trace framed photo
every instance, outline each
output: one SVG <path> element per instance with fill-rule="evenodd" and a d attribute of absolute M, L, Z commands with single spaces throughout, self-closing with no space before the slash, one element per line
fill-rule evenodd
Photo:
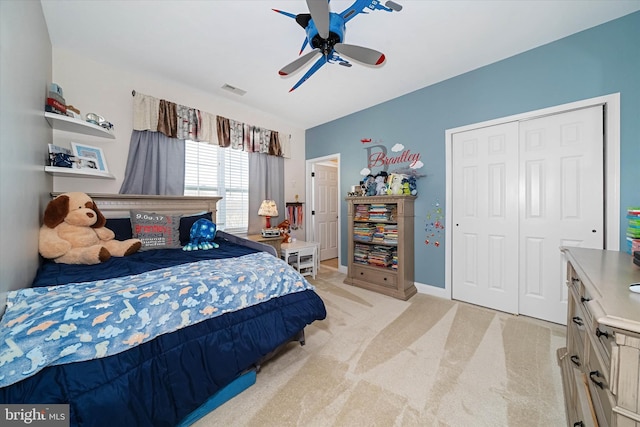
<path fill-rule="evenodd" d="M 89 168 L 104 172 L 108 172 L 108 168 L 106 163 L 106 159 L 101 148 L 73 142 L 71 142 L 72 150 L 77 159 L 81 160 L 78 164 L 80 168 Z"/>

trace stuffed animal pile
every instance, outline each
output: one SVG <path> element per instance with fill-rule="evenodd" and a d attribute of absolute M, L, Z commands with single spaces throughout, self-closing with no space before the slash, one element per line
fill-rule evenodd
<path fill-rule="evenodd" d="M 39 252 L 44 258 L 51 259 L 57 263 L 74 264 L 98 264 L 106 261 L 112 256 L 120 257 L 129 255 L 138 251 L 142 245 L 140 239 L 130 239 L 123 241 L 115 240 L 115 235 L 113 231 L 105 227 L 106 220 L 94 202 L 87 194 L 79 192 L 72 192 L 59 195 L 48 203 L 44 213 L 43 223 L 39 232 Z"/>

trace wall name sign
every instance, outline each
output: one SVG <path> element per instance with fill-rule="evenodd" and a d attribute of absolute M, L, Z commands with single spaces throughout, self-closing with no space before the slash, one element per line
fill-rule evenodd
<path fill-rule="evenodd" d="M 412 169 L 419 169 L 424 166 L 420 153 L 412 153 L 410 149 L 405 149 L 404 145 L 397 143 L 389 149 L 379 141 L 374 145 L 368 145 L 364 148 L 366 152 L 367 160 L 367 165 L 368 169 L 381 167 L 383 171 L 388 172 L 390 166 L 395 166 Z M 362 144 L 369 144 L 374 141 L 368 139 L 361 139 Z"/>

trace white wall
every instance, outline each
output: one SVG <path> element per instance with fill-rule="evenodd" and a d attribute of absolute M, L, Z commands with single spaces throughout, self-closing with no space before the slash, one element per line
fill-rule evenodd
<path fill-rule="evenodd" d="M 38 231 L 42 214 L 52 187 L 51 177 L 44 173 L 43 167 L 47 154 L 47 143 L 51 142 L 52 132 L 43 115 L 45 100 L 51 76 L 51 45 L 40 2 L 34 1 L 0 1 L 0 205 L 0 300 L 7 291 L 25 287 L 31 283 L 38 265 Z"/>
<path fill-rule="evenodd" d="M 304 201 L 305 131 L 273 116 L 245 107 L 239 103 L 208 94 L 188 86 L 187 82 L 166 81 L 154 76 L 103 64 L 60 48 L 53 48 L 53 80 L 63 88 L 66 102 L 80 109 L 83 115 L 90 112 L 97 113 L 114 124 L 116 140 L 79 135 L 58 130 L 54 131 L 54 143 L 69 147 L 71 141 L 84 143 L 102 148 L 106 156 L 109 172 L 116 176 L 115 180 L 80 178 L 54 177 L 52 191 L 81 191 L 89 193 L 118 193 L 123 180 L 132 128 L 132 90 L 242 122 L 278 131 L 283 135 L 291 135 L 291 158 L 285 160 L 285 199 L 292 202 L 296 193 Z"/>

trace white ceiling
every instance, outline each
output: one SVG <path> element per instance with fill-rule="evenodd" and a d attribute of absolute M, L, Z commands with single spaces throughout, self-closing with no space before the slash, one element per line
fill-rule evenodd
<path fill-rule="evenodd" d="M 328 63 L 293 93 L 288 91 L 304 73 L 306 67 L 288 77 L 280 77 L 277 70 L 297 58 L 305 34 L 295 21 L 270 10 L 274 8 L 294 13 L 307 13 L 307 6 L 304 0 L 172 0 L 153 1 L 147 0 L 41 0 L 53 48 L 63 48 L 108 64 L 125 67 L 188 85 L 199 90 L 261 110 L 306 129 L 352 113 L 639 10 L 640 0 L 534 0 L 466 1 L 394 0 L 404 7 L 400 13 L 379 11 L 357 16 L 347 24 L 345 42 L 372 48 L 385 53 L 386 61 L 381 67 L 375 68 L 356 63 L 350 68 Z M 332 0 L 331 11 L 340 12 L 352 4 L 353 0 Z M 225 83 L 248 92 L 243 97 L 221 89 Z"/>

